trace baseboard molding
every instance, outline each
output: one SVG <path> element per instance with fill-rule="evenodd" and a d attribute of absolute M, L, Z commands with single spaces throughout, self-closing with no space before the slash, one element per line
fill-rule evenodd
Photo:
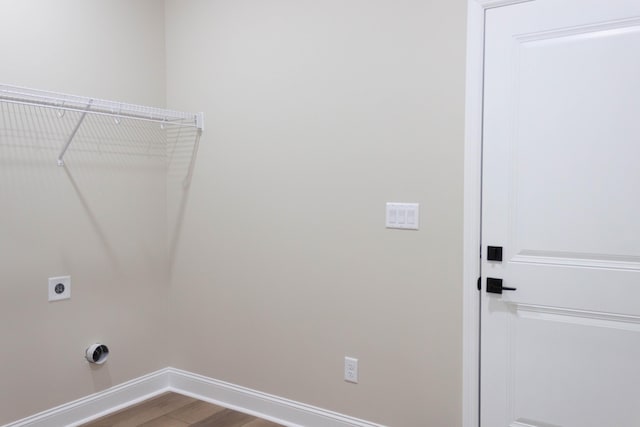
<path fill-rule="evenodd" d="M 89 421 L 160 394 L 169 390 L 168 386 L 169 380 L 169 370 L 166 368 L 121 384 L 108 389 L 65 404 L 23 419 L 7 424 L 2 427 L 49 427 L 76 426 Z"/>
<path fill-rule="evenodd" d="M 108 389 L 23 419 L 7 424 L 1 427 L 44 427 L 77 426 L 168 391 L 172 391 L 242 412 L 270 420 L 288 427 L 384 427 L 377 424 L 247 388 L 177 369 L 168 367 Z"/>
<path fill-rule="evenodd" d="M 384 427 L 380 425 L 287 399 L 206 377 L 173 368 L 168 368 L 169 380 L 169 390 L 242 412 L 257 416 L 290 427 Z"/>

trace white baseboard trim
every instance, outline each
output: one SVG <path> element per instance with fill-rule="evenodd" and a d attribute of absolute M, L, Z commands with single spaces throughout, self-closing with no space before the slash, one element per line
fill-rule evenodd
<path fill-rule="evenodd" d="M 2 427 L 49 427 L 76 426 L 81 424 L 142 401 L 169 390 L 168 385 L 168 368 L 163 369 L 82 398 L 59 406 L 20 420 L 7 424 Z"/>
<path fill-rule="evenodd" d="M 270 420 L 288 427 L 384 427 L 384 426 L 298 402 L 185 371 L 168 367 L 77 400 L 62 405 L 29 417 L 7 424 L 1 427 L 46 427 L 77 426 L 168 391 L 179 393 L 235 410 Z"/>
<path fill-rule="evenodd" d="M 384 427 L 379 424 L 373 423 L 316 407 L 254 390 L 169 367 L 169 389 L 175 392 L 269 420 L 290 427 Z"/>

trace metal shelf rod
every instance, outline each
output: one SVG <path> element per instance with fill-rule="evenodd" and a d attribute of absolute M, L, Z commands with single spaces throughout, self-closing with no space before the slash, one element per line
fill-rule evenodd
<path fill-rule="evenodd" d="M 200 129 L 203 127 L 198 124 L 198 114 L 194 114 L 194 117 L 189 122 L 179 121 L 185 119 L 167 118 L 151 118 L 143 116 L 139 116 L 128 113 L 123 113 L 115 114 L 111 112 L 99 111 L 92 109 L 86 113 L 89 114 L 113 117 L 119 119 L 131 119 L 158 123 L 162 124 L 179 126 L 184 127 L 194 127 Z M 66 107 L 53 104 L 48 104 L 20 101 L 7 98 L 0 98 L 0 102 L 22 105 L 49 108 L 62 111 L 85 112 L 82 108 Z"/>
<path fill-rule="evenodd" d="M 123 116 L 139 119 L 147 119 L 160 121 L 181 120 L 196 122 L 196 114 L 126 103 L 52 92 L 0 84 L 0 100 L 7 102 L 18 102 L 31 105 L 59 109 L 68 109 L 83 112 L 86 105 L 91 101 L 93 106 L 92 111 L 116 117 Z"/>

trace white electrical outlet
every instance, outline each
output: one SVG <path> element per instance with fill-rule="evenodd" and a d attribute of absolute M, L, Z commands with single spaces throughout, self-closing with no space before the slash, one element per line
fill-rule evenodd
<path fill-rule="evenodd" d="M 348 382 L 354 383 L 358 383 L 358 359 L 350 357 L 345 357 L 344 364 L 344 380 Z"/>
<path fill-rule="evenodd" d="M 55 301 L 67 299 L 70 299 L 71 285 L 71 281 L 70 276 L 60 276 L 58 277 L 52 277 L 48 279 L 48 289 L 49 301 Z"/>

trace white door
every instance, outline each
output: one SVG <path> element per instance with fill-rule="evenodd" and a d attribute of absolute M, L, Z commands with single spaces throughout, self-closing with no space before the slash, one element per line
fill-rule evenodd
<path fill-rule="evenodd" d="M 537 0 L 488 10 L 486 20 L 483 155 L 481 343 L 481 427 L 525 426 L 546 427 L 640 427 L 640 0 Z M 487 278 L 502 279 L 503 294 L 487 292 Z M 488 251 L 488 246 L 502 247 L 502 261 L 496 260 L 499 250 Z M 497 291 L 501 282 L 491 281 Z"/>

